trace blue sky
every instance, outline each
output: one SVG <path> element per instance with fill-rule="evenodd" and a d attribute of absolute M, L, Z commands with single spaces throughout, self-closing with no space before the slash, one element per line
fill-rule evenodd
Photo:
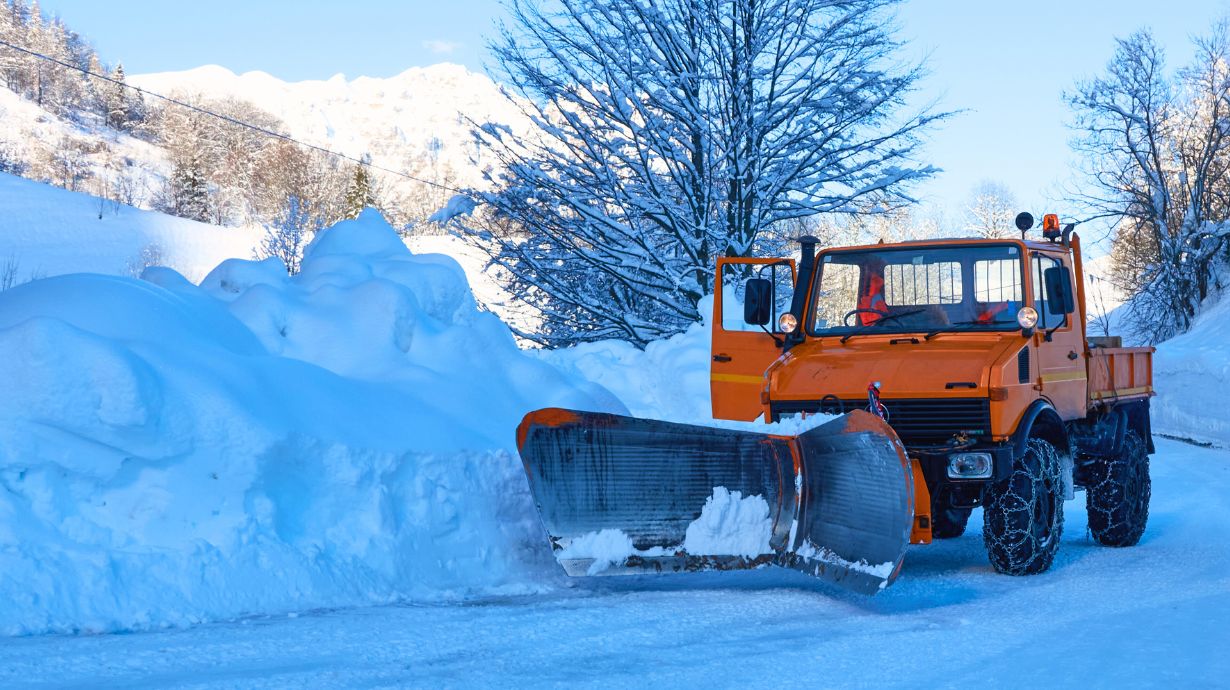
<path fill-rule="evenodd" d="M 1148 25 L 1167 49 L 1172 66 L 1186 62 L 1191 54 L 1189 38 L 1230 12 L 1229 0 L 910 0 L 900 10 L 901 37 L 910 41 L 907 56 L 928 56 L 931 74 L 922 85 L 921 100 L 939 99 L 945 108 L 968 110 L 932 136 L 926 158 L 946 171 L 917 191 L 924 199 L 939 206 L 954 223 L 973 187 L 985 178 L 1007 185 L 1027 208 L 1037 211 L 1061 205 L 1074 161 L 1068 147 L 1067 110 L 1060 95 L 1078 80 L 1099 73 L 1113 53 L 1114 38 Z M 332 74 L 390 76 L 410 67 L 451 60 L 480 71 L 485 57 L 484 40 L 503 13 L 498 0 L 340 0 L 167 2 L 163 0 L 41 0 L 45 11 L 59 13 L 71 27 L 86 35 L 109 61 L 122 60 L 130 73 L 184 69 L 212 63 L 240 72 L 259 69 L 289 80 L 329 78 Z"/>

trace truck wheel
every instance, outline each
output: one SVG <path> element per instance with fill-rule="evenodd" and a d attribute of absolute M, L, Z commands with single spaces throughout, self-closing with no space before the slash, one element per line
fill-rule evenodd
<path fill-rule="evenodd" d="M 939 539 L 955 538 L 961 536 L 965 531 L 972 509 L 967 508 L 943 507 L 932 505 L 932 537 Z"/>
<path fill-rule="evenodd" d="M 1088 467 L 1087 500 L 1088 525 L 1094 539 L 1103 545 L 1120 547 L 1136 545 L 1146 528 L 1151 490 L 1151 481 L 1149 473 L 1149 460 L 1145 444 L 1136 432 L 1130 430 L 1125 437 L 1118 456 L 1099 459 Z"/>
<path fill-rule="evenodd" d="M 988 488 L 984 509 L 984 543 L 992 566 L 999 572 L 1011 575 L 1029 575 L 1044 572 L 1050 567 L 1060 542 L 1063 523 L 1063 483 L 1061 465 L 1058 453 L 1053 445 L 1039 437 L 1028 440 L 1025 455 L 1013 461 L 1011 475 Z"/>

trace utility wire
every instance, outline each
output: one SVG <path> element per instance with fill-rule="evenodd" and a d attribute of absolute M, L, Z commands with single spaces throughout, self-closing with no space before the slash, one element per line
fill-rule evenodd
<path fill-rule="evenodd" d="M 58 59 L 0 39 L 0 46 L 4 46 L 28 55 L 80 72 L 84 75 L 102 80 L 153 98 L 162 100 L 195 112 L 211 117 L 278 139 L 292 143 L 375 170 L 458 194 L 465 194 L 462 190 L 446 185 L 416 177 L 403 172 L 376 165 L 370 162 L 297 139 L 287 134 L 275 131 L 171 97 L 167 96 L 118 80 L 106 75 L 94 73 L 87 68 L 72 64 Z"/>

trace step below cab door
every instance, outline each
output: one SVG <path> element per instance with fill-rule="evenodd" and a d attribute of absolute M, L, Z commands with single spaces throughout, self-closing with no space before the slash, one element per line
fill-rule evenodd
<path fill-rule="evenodd" d="M 752 421 L 762 414 L 761 394 L 764 384 L 764 372 L 783 352 L 775 340 L 782 337 L 777 324 L 779 315 L 790 310 L 795 284 L 795 263 L 792 259 L 772 258 L 723 258 L 718 260 L 712 320 L 711 393 L 713 417 L 719 419 Z M 770 323 L 765 327 L 749 324 L 744 320 L 744 300 L 747 281 L 751 277 L 771 280 L 772 288 Z"/>

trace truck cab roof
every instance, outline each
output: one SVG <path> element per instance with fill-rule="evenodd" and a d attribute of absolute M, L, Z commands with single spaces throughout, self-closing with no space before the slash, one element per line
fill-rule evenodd
<path fill-rule="evenodd" d="M 870 249 L 881 250 L 899 248 L 913 248 L 930 246 L 967 245 L 987 244 L 991 245 L 1008 243 L 1020 245 L 1031 251 L 1058 252 L 1067 253 L 1067 248 L 1063 244 L 1044 240 L 1015 238 L 949 237 L 951 238 L 935 238 L 875 244 L 866 244 L 832 247 L 822 250 L 826 252 L 866 250 Z"/>

